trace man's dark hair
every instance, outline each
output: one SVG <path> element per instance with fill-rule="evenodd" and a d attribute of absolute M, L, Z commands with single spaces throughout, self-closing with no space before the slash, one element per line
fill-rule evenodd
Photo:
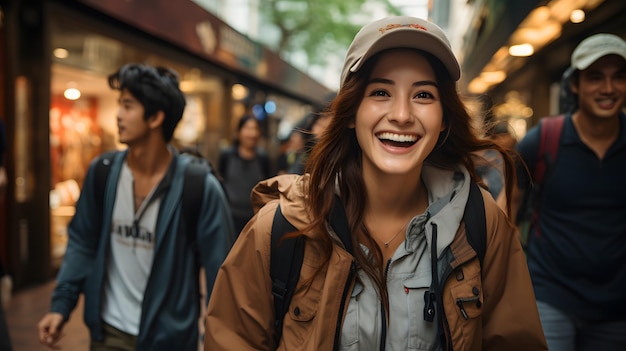
<path fill-rule="evenodd" d="M 580 77 L 580 71 L 574 68 L 575 67 L 571 67 L 565 70 L 560 81 L 559 98 L 559 113 L 564 114 L 570 113 L 574 113 L 578 108 L 578 95 L 573 92 L 571 88 L 571 84 L 578 86 Z"/>
<path fill-rule="evenodd" d="M 166 142 L 170 141 L 173 135 L 174 130 L 181 119 L 186 103 L 185 97 L 179 87 L 178 73 L 168 68 L 160 67 L 154 67 L 143 64 L 127 64 L 108 77 L 109 86 L 113 89 L 122 91 L 126 89 L 144 106 L 144 119 L 147 119 L 162 110 L 165 116 L 162 128 L 163 136 Z"/>

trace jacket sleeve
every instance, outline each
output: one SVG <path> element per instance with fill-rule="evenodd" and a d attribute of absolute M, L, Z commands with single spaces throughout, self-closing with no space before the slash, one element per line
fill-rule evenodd
<path fill-rule="evenodd" d="M 52 295 L 51 311 L 61 313 L 67 321 L 71 312 L 75 307 L 80 294 L 83 290 L 86 279 L 91 272 L 96 260 L 97 248 L 101 233 L 100 219 L 98 213 L 102 208 L 96 203 L 94 174 L 96 162 L 100 159 L 96 158 L 91 164 L 87 173 L 79 198 L 75 207 L 76 211 L 68 227 L 68 242 L 67 247 L 60 270 L 57 276 L 57 285 Z"/>
<path fill-rule="evenodd" d="M 482 271 L 482 280 L 484 296 L 483 323 L 483 350 L 520 350 L 548 350 L 541 325 L 525 256 L 513 226 L 507 219 L 505 213 L 498 209 L 493 201 L 485 201 L 488 233 L 487 248 Z"/>
<path fill-rule="evenodd" d="M 271 281 L 269 273 L 270 232 L 276 205 L 274 204 L 263 207 L 248 223 L 241 233 L 228 256 L 219 271 L 207 310 L 204 351 L 239 350 L 271 350 L 275 348 L 273 338 L 273 300 L 271 290 Z"/>
<path fill-rule="evenodd" d="M 234 227 L 230 210 L 225 194 L 217 178 L 212 174 L 208 174 L 205 180 L 204 195 L 204 199 L 198 220 L 197 233 L 198 246 L 200 249 L 201 262 L 205 270 L 206 285 L 207 291 L 207 303 L 212 290 L 219 267 L 223 262 L 232 246 L 235 239 Z"/>

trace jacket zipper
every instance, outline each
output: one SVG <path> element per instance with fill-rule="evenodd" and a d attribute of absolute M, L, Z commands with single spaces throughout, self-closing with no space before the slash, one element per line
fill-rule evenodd
<path fill-rule="evenodd" d="M 340 341 L 343 313 L 347 296 L 349 290 L 350 284 L 354 277 L 356 272 L 356 264 L 354 260 L 351 263 L 351 264 L 347 280 L 342 295 L 341 303 L 339 312 L 337 318 L 335 335 L 334 342 L 333 350 L 340 350 Z"/>
<path fill-rule="evenodd" d="M 464 303 L 469 302 L 477 302 L 479 299 L 478 295 L 473 297 L 465 298 L 457 298 L 456 303 L 459 307 L 461 313 L 464 319 L 468 321 L 469 317 L 467 313 L 464 308 Z"/>

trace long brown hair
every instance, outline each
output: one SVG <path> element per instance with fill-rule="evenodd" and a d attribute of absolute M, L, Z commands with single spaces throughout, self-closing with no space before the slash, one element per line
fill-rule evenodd
<path fill-rule="evenodd" d="M 326 220 L 332 208 L 336 186 L 339 191 L 346 213 L 347 220 L 352 234 L 351 239 L 354 250 L 353 254 L 359 266 L 372 280 L 377 288 L 385 307 L 388 306 L 388 295 L 385 287 L 383 255 L 380 249 L 363 225 L 364 210 L 367 198 L 362 172 L 361 158 L 362 152 L 357 140 L 354 128 L 349 127 L 354 120 L 365 91 L 368 79 L 381 53 L 366 62 L 359 71 L 348 76 L 331 106 L 332 120 L 307 160 L 306 171 L 311 176 L 306 190 L 307 206 L 313 219 L 308 229 L 317 233 L 326 233 Z M 473 181 L 481 182 L 475 170 L 474 161 L 477 152 L 486 149 L 497 149 L 502 155 L 505 167 L 507 201 L 510 209 L 510 199 L 515 177 L 514 164 L 510 156 L 499 146 L 489 140 L 480 138 L 478 131 L 473 128 L 472 120 L 457 92 L 455 83 L 440 61 L 427 52 L 419 51 L 430 63 L 435 73 L 440 93 L 443 112 L 443 118 L 446 128 L 440 135 L 437 144 L 425 162 L 440 168 L 453 169 L 462 164 L 467 168 Z M 321 235 L 319 239 L 326 254 L 327 262 L 331 258 L 332 242 L 328 235 Z M 367 253 L 360 249 L 362 245 L 368 248 Z"/>

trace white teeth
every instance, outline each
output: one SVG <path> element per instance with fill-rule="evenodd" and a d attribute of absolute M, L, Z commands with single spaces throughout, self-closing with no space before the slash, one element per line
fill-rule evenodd
<path fill-rule="evenodd" d="M 413 135 L 406 135 L 396 134 L 388 132 L 384 132 L 386 133 L 381 133 L 377 135 L 378 138 L 392 141 L 397 142 L 413 142 L 417 141 L 417 136 Z"/>

